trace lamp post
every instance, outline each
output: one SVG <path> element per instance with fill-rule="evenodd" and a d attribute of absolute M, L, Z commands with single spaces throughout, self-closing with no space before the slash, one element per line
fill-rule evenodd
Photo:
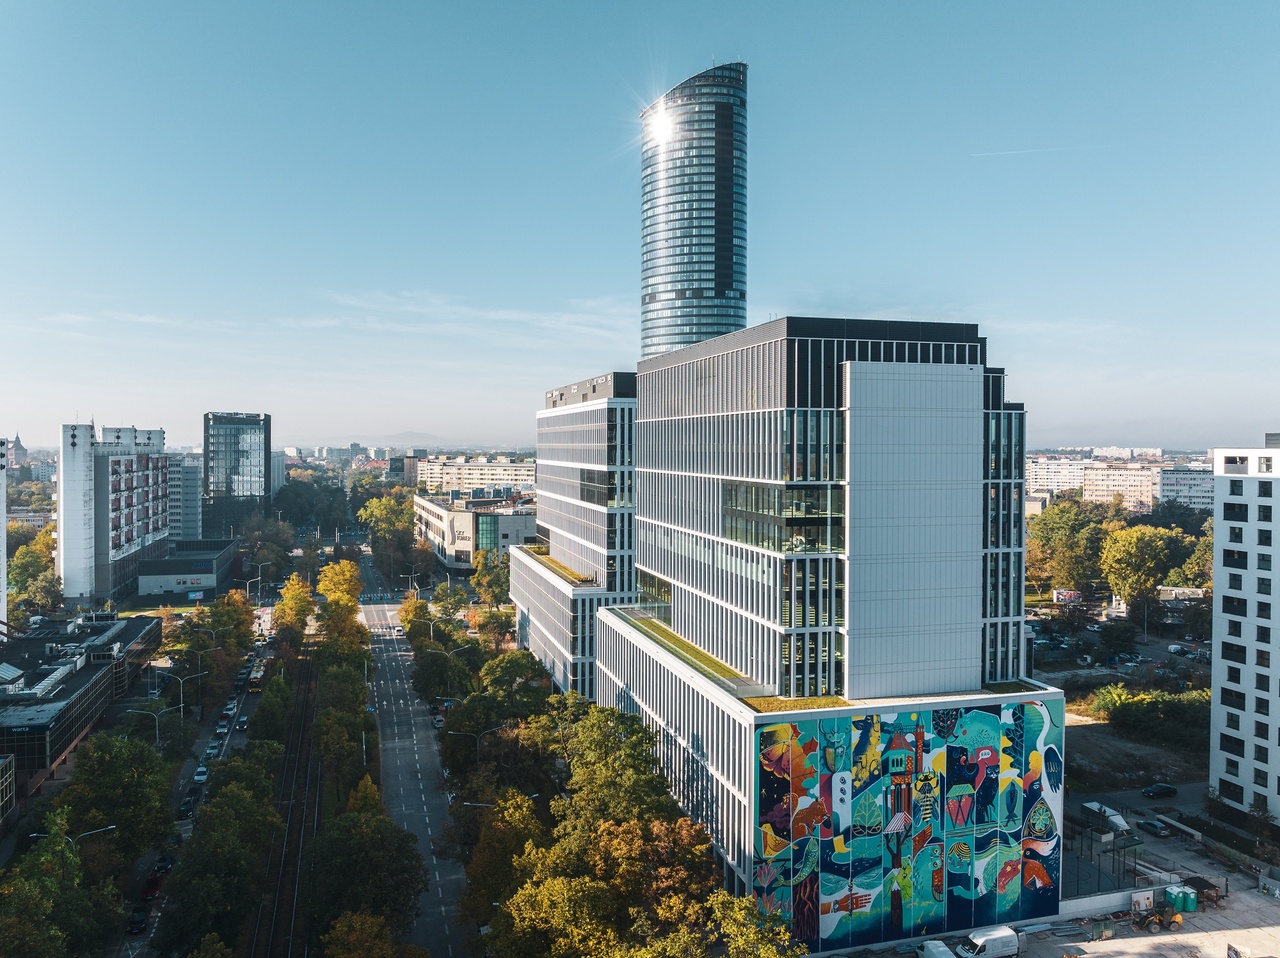
<path fill-rule="evenodd" d="M 184 684 L 186 680 L 193 678 L 198 678 L 208 673 L 202 671 L 196 674 L 183 677 L 177 676 L 175 673 L 160 669 L 154 670 L 169 675 L 179 681 L 180 685 L 180 704 L 177 708 L 184 709 L 185 705 L 184 692 Z"/>
<path fill-rule="evenodd" d="M 228 625 L 216 629 L 192 626 L 192 631 L 210 634 L 211 642 L 216 641 L 216 636 L 218 632 L 234 629 L 235 625 Z M 202 655 L 206 652 L 220 651 L 223 647 L 218 646 L 208 649 L 194 649 L 190 648 L 186 650 L 197 653 L 197 669 L 202 670 Z M 203 719 L 203 685 L 202 680 L 198 686 L 198 702 L 200 710 L 200 718 Z"/>
<path fill-rule="evenodd" d="M 87 831 L 78 835 L 73 838 L 65 835 L 60 836 L 72 846 L 73 851 L 78 851 L 78 841 L 83 838 L 93 834 L 101 833 L 115 830 L 117 826 L 113 824 L 107 826 Z M 30 838 L 50 837 L 48 833 L 29 833 Z"/>
<path fill-rule="evenodd" d="M 450 731 L 446 734 L 453 735 L 460 735 L 473 737 L 476 741 L 476 760 L 478 765 L 480 761 L 480 741 L 484 735 L 504 729 L 506 725 L 499 726 L 485 730 L 480 733 L 474 733 L 458 731 Z"/>
<path fill-rule="evenodd" d="M 179 709 L 182 706 L 173 706 L 156 712 L 146 711 L 148 710 L 127 709 L 124 711 L 139 714 L 147 715 L 153 718 L 155 725 L 155 745 L 158 750 L 160 745 L 159 730 L 159 717 L 166 712 Z"/>
<path fill-rule="evenodd" d="M 252 579 L 246 579 L 246 594 L 248 591 L 248 586 L 250 582 L 258 582 L 257 599 L 257 604 L 261 605 L 261 578 L 260 569 L 266 565 L 270 565 L 270 562 L 259 562 L 247 561 L 246 565 L 255 567 L 258 571 L 258 575 Z"/>

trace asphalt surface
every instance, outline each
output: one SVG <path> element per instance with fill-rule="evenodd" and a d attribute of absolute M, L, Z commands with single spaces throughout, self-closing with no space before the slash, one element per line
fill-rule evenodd
<path fill-rule="evenodd" d="M 426 704 L 419 702 L 411 686 L 413 663 L 412 653 L 406 640 L 392 636 L 399 601 L 361 605 L 362 619 L 373 632 L 372 648 L 377 669 L 370 682 L 373 703 L 377 710 L 381 750 L 383 799 L 394 820 L 419 837 L 419 848 L 430 871 L 430 887 L 420 902 L 420 915 L 406 941 L 430 949 L 433 958 L 462 958 L 470 953 L 468 941 L 472 934 L 457 921 L 458 901 L 466 881 L 463 866 L 446 859 L 437 859 L 432 850 L 432 837 L 448 820 L 448 802 L 444 793 L 437 739 Z M 369 592 L 397 594 L 383 582 L 368 557 L 361 558 L 361 569 Z"/>

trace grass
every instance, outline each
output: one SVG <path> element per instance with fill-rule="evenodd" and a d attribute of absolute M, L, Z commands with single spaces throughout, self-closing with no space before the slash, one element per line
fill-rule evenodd
<path fill-rule="evenodd" d="M 542 564 L 572 585 L 578 586 L 592 584 L 594 581 L 593 577 L 580 574 L 554 559 L 544 552 L 533 552 L 534 547 L 529 547 L 528 551 Z"/>
<path fill-rule="evenodd" d="M 785 712 L 789 711 L 815 709 L 846 707 L 851 704 L 845 699 L 836 695 L 794 698 L 770 697 L 752 697 L 741 700 L 759 713 Z"/>
<path fill-rule="evenodd" d="M 627 620 L 648 637 L 674 654 L 685 660 L 709 677 L 732 680 L 743 679 L 742 675 L 726 665 L 685 640 L 657 620 L 635 615 L 626 615 Z"/>

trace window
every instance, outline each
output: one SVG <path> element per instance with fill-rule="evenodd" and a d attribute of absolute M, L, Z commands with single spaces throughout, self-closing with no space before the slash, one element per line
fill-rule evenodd
<path fill-rule="evenodd" d="M 1257 556 L 1257 569 L 1265 571 L 1270 571 L 1272 568 L 1272 558 L 1270 553 L 1259 553 Z"/>
<path fill-rule="evenodd" d="M 1223 518 L 1229 521 L 1236 522 L 1249 522 L 1249 509 L 1246 503 L 1227 502 L 1223 504 Z"/>
<path fill-rule="evenodd" d="M 1228 774 L 1234 776 L 1239 776 L 1239 761 L 1229 758 L 1224 760 L 1224 771 Z"/>
<path fill-rule="evenodd" d="M 1237 573 L 1232 573 L 1228 575 L 1228 581 L 1227 588 L 1234 591 L 1242 591 L 1243 589 L 1242 575 Z"/>
<path fill-rule="evenodd" d="M 1271 595 L 1271 579 L 1260 577 L 1257 580 L 1257 588 L 1256 590 L 1258 594 L 1267 595 Z"/>
<path fill-rule="evenodd" d="M 1254 744 L 1254 761 L 1264 764 L 1268 764 L 1269 760 L 1269 752 L 1267 747 L 1259 744 Z"/>
<path fill-rule="evenodd" d="M 1220 780 L 1219 787 L 1219 796 L 1242 807 L 1244 803 L 1244 794 L 1242 786 L 1238 784 L 1224 780 Z"/>
<path fill-rule="evenodd" d="M 1225 724 L 1228 729 L 1239 730 L 1240 726 L 1240 715 L 1231 711 L 1226 714 L 1226 719 Z"/>
<path fill-rule="evenodd" d="M 1220 750 L 1230 755 L 1239 757 L 1243 757 L 1245 753 L 1243 740 L 1235 736 L 1220 733 Z"/>
<path fill-rule="evenodd" d="M 1268 781 L 1268 777 L 1266 771 L 1259 769 L 1255 769 L 1253 775 L 1254 784 L 1260 786 L 1265 787 Z"/>
<path fill-rule="evenodd" d="M 1240 550 L 1223 549 L 1222 558 L 1223 565 L 1229 568 L 1244 569 L 1248 569 L 1248 552 Z"/>
<path fill-rule="evenodd" d="M 1228 526 L 1228 541 L 1232 543 L 1243 543 L 1243 528 L 1238 526 Z"/>
<path fill-rule="evenodd" d="M 1255 727 L 1254 734 L 1256 738 L 1260 738 L 1264 740 L 1269 740 L 1269 725 L 1260 721 L 1255 721 Z"/>
<path fill-rule="evenodd" d="M 1271 498 L 1273 494 L 1272 489 L 1272 481 L 1268 480 L 1260 480 L 1258 483 L 1258 497 L 1263 498 Z"/>
<path fill-rule="evenodd" d="M 1256 603 L 1256 617 L 1263 619 L 1271 619 L 1271 603 L 1260 601 Z"/>
<path fill-rule="evenodd" d="M 1220 687 L 1220 703 L 1226 707 L 1243 711 L 1246 707 L 1246 699 L 1243 693 L 1237 690 Z"/>
<path fill-rule="evenodd" d="M 1269 691 L 1270 684 L 1269 679 L 1269 675 L 1265 674 L 1257 674 L 1255 677 L 1255 688 L 1260 691 Z"/>
<path fill-rule="evenodd" d="M 1244 484 L 1243 479 L 1233 479 L 1229 481 L 1229 488 L 1228 495 L 1233 496 L 1244 496 L 1244 490 L 1243 488 Z"/>
<path fill-rule="evenodd" d="M 1241 680 L 1241 670 L 1237 667 L 1231 666 L 1227 668 L 1226 682 L 1233 684 L 1239 684 Z"/>
<path fill-rule="evenodd" d="M 1270 473 L 1274 470 L 1272 468 L 1273 458 L 1271 457 L 1259 457 L 1258 462 L 1258 472 L 1263 473 Z"/>
<path fill-rule="evenodd" d="M 1227 620 L 1227 631 L 1229 636 L 1241 637 L 1241 622 L 1237 620 Z"/>
<path fill-rule="evenodd" d="M 1256 665 L 1261 668 L 1270 668 L 1270 655 L 1269 651 L 1263 650 L 1256 650 Z"/>
<path fill-rule="evenodd" d="M 1263 522 L 1272 522 L 1272 506 L 1268 505 L 1258 505 L 1258 521 Z"/>
<path fill-rule="evenodd" d="M 1248 615 L 1247 606 L 1247 601 L 1237 596 L 1224 595 L 1221 596 L 1222 602 L 1222 610 L 1223 614 L 1243 617 Z"/>
<path fill-rule="evenodd" d="M 1262 715 L 1269 715 L 1269 700 L 1263 697 L 1255 697 L 1255 713 Z"/>
<path fill-rule="evenodd" d="M 1265 644 L 1270 644 L 1271 636 L 1271 631 L 1270 627 L 1269 626 L 1257 626 L 1256 640 L 1260 643 Z"/>
<path fill-rule="evenodd" d="M 1268 529 L 1259 529 L 1257 533 L 1257 544 L 1260 546 L 1271 547 L 1272 543 L 1272 532 Z"/>
<path fill-rule="evenodd" d="M 1245 646 L 1234 643 L 1224 642 L 1221 647 L 1221 655 L 1224 660 L 1240 664 L 1244 664 L 1247 659 Z"/>

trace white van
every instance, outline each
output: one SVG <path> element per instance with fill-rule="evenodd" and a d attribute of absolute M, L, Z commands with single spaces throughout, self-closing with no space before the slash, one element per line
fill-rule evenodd
<path fill-rule="evenodd" d="M 917 958 L 955 958 L 952 953 L 940 940 L 927 940 L 918 945 L 916 949 L 916 954 Z"/>
<path fill-rule="evenodd" d="M 959 958 L 1003 958 L 1019 955 L 1026 947 L 1026 937 L 1024 933 L 1018 932 L 1007 926 L 1000 926 L 974 932 L 956 947 L 956 953 Z"/>

